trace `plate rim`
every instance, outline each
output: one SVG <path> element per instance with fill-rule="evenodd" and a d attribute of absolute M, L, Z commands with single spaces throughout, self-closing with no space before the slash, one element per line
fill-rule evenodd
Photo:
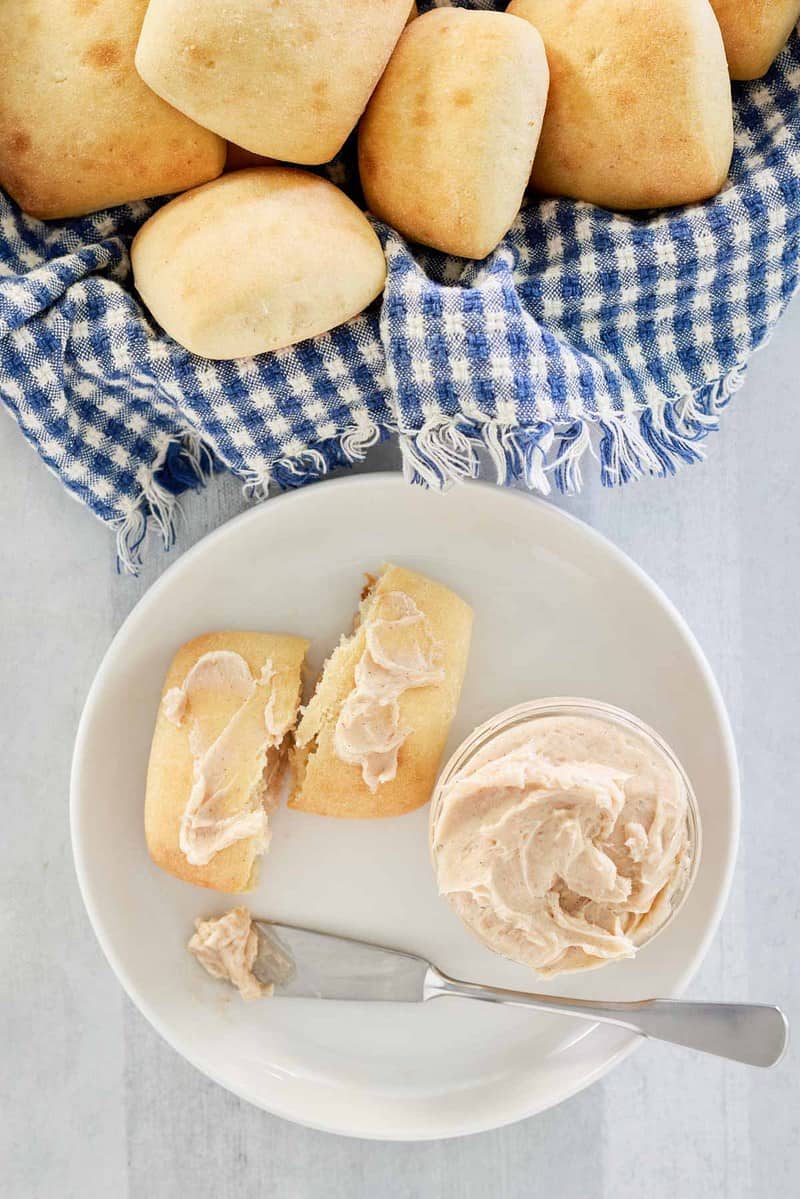
<path fill-rule="evenodd" d="M 575 1085 L 567 1085 L 552 1098 L 490 1120 L 462 1121 L 463 1127 L 444 1133 L 388 1133 L 367 1127 L 346 1127 L 307 1118 L 248 1092 L 247 1087 L 230 1085 L 175 1042 L 146 998 L 140 994 L 105 931 L 101 914 L 95 902 L 81 845 L 81 788 L 88 731 L 108 674 L 114 650 L 143 604 L 153 604 L 175 574 L 191 566 L 192 561 L 233 529 L 263 520 L 278 506 L 308 498 L 321 486 L 343 490 L 377 486 L 394 488 L 401 494 L 409 486 L 400 472 L 389 470 L 342 476 L 280 493 L 237 515 L 205 534 L 157 577 L 137 601 L 107 645 L 88 690 L 77 726 L 70 769 L 69 794 L 70 846 L 81 898 L 94 934 L 110 968 L 128 998 L 170 1048 L 215 1084 L 267 1113 L 320 1132 L 362 1139 L 407 1143 L 458 1138 L 502 1128 L 547 1111 L 599 1081 L 638 1048 L 645 1039 L 634 1033 L 602 1063 L 588 1071 Z M 729 797 L 731 816 L 724 852 L 725 864 L 722 880 L 706 928 L 672 994 L 681 994 L 700 966 L 717 931 L 730 891 L 738 854 L 741 820 L 741 786 L 736 744 L 722 692 L 701 645 L 680 611 L 662 588 L 632 557 L 591 524 L 538 496 L 511 487 L 502 492 L 514 502 L 545 509 L 553 520 L 571 524 L 634 578 L 675 624 L 685 641 L 705 683 L 719 727 L 731 783 Z M 497 485 L 486 480 L 466 480 L 459 487 L 497 491 Z"/>

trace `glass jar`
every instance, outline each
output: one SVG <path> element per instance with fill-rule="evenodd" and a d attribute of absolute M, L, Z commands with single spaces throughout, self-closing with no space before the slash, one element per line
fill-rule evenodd
<path fill-rule="evenodd" d="M 479 767 L 485 752 L 501 737 L 513 730 L 549 717 L 576 717 L 591 718 L 619 728 L 643 741 L 653 755 L 666 761 L 675 771 L 686 800 L 686 848 L 683 853 L 684 868 L 677 871 L 674 881 L 659 893 L 647 914 L 647 928 L 642 930 L 641 940 L 631 936 L 637 950 L 647 944 L 671 922 L 686 900 L 697 874 L 701 853 L 701 823 L 696 799 L 690 780 L 675 753 L 660 735 L 633 714 L 603 702 L 586 699 L 554 697 L 525 702 L 499 713 L 474 730 L 459 747 L 446 764 L 439 777 L 432 797 L 430 821 L 430 844 L 433 863 L 436 872 L 435 832 L 445 789 L 457 774 L 469 773 L 470 766 Z M 496 948 L 454 904 L 470 932 L 490 948 Z M 594 968 L 617 958 L 601 959 L 583 964 L 566 966 L 568 970 Z"/>

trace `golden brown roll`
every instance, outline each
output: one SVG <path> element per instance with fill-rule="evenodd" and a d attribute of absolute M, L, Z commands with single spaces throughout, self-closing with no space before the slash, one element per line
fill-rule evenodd
<path fill-rule="evenodd" d="M 503 13 L 440 9 L 419 16 L 407 27 L 369 104 L 359 129 L 359 168 L 369 210 L 411 239 L 453 254 L 481 259 L 495 248 L 517 216 L 528 181 L 541 128 L 548 87 L 548 68 L 541 37 L 528 25 Z"/>
<path fill-rule="evenodd" d="M 711 0 L 723 37 L 731 78 L 738 80 L 755 79 L 765 74 L 785 44 L 800 16 L 800 0 Z"/>
<path fill-rule="evenodd" d="M 383 289 L 387 268 L 379 240 L 364 214 L 333 184 L 307 172 L 277 166 L 236 171 L 179 197 L 155 213 L 142 227 L 133 242 L 131 253 L 136 287 L 155 318 L 177 342 L 196 353 L 215 360 L 245 357 L 287 346 L 331 329 L 361 312 Z"/>
<path fill-rule="evenodd" d="M 701 200 L 718 193 L 727 176 L 733 149 L 732 106 L 726 59 L 720 31 L 708 0 L 512 0 L 509 11 L 530 21 L 542 34 L 550 67 L 550 92 L 532 177 L 533 186 L 545 193 L 582 199 L 612 209 L 636 209 L 676 205 Z"/>
<path fill-rule="evenodd" d="M 471 637 L 472 611 L 462 599 L 442 585 L 404 568 L 387 564 L 364 592 L 354 633 L 342 640 L 324 667 L 315 692 L 298 725 L 293 760 L 295 784 L 289 807 L 328 816 L 345 817 L 395 816 L 414 810 L 429 800 L 462 685 Z"/>
<path fill-rule="evenodd" d="M 301 670 L 308 642 L 299 637 L 251 632 L 222 632 L 203 635 L 180 647 L 168 671 L 159 706 L 148 769 L 145 805 L 145 833 L 150 856 L 159 867 L 189 883 L 222 891 L 241 892 L 254 886 L 257 860 L 269 843 L 268 813 L 278 804 L 290 733 L 296 722 L 301 686 Z"/>
<path fill-rule="evenodd" d="M 46 220 L 81 215 L 109 206 L 192 187 L 220 175 L 225 159 L 224 141 L 166 104 L 143 83 L 134 68 L 134 52 L 148 0 L 26 0 L 18 5 L 6 0 L 0 6 L 0 183 L 27 213 Z"/>
<path fill-rule="evenodd" d="M 355 126 L 409 16 L 408 0 L 294 0 L 290 3 L 271 3 L 259 0 L 151 0 L 136 55 L 138 71 L 153 90 L 187 115 L 246 149 L 265 156 L 300 164 L 320 164 L 333 158 Z"/>

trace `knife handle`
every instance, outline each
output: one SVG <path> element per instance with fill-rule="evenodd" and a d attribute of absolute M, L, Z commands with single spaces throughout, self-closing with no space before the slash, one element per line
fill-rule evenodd
<path fill-rule="evenodd" d="M 430 967 L 424 983 L 424 1000 L 449 995 L 492 1003 L 529 1007 L 622 1027 L 641 1036 L 684 1046 L 707 1053 L 761 1067 L 775 1066 L 784 1054 L 788 1041 L 788 1021 L 780 1008 L 767 1005 L 687 1002 L 661 999 L 608 1003 L 582 999 L 558 997 L 480 985 L 452 978 L 434 967 Z"/>

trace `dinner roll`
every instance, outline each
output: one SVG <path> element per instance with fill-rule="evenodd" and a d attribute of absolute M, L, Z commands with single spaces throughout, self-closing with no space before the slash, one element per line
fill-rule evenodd
<path fill-rule="evenodd" d="M 736 80 L 747 80 L 760 77 L 765 74 L 789 37 L 800 16 L 800 0 L 711 0 L 723 37 L 731 77 Z"/>
<path fill-rule="evenodd" d="M 135 59 L 142 78 L 162 97 L 200 123 L 250 151 L 284 161 L 317 165 L 333 158 L 355 126 L 409 16 L 409 0 L 294 0 L 290 3 L 251 0 L 151 0 Z"/>
<path fill-rule="evenodd" d="M 286 346 L 327 331 L 362 311 L 383 289 L 387 269 L 380 242 L 363 213 L 331 183 L 308 172 L 277 166 L 239 170 L 170 201 L 144 224 L 133 241 L 131 253 L 136 287 L 155 318 L 176 341 L 195 353 L 218 360 L 245 357 Z"/>
<path fill-rule="evenodd" d="M 732 104 L 722 37 L 708 0 L 513 0 L 509 11 L 532 22 L 542 35 L 550 67 L 551 87 L 531 182 L 542 192 L 585 200 L 612 209 L 636 209 L 676 205 L 701 200 L 719 191 L 727 175 L 733 148 Z"/>
<path fill-rule="evenodd" d="M 180 647 L 168 669 L 157 714 L 147 774 L 144 819 L 146 841 L 153 863 L 174 876 L 192 884 L 228 892 L 248 891 L 255 884 L 258 861 L 270 842 L 269 815 L 278 807 L 301 693 L 301 673 L 308 642 L 297 636 L 246 631 L 226 631 L 204 634 Z"/>
<path fill-rule="evenodd" d="M 411 239 L 453 254 L 482 259 L 494 249 L 513 223 L 522 202 L 541 128 L 548 87 L 548 67 L 541 38 L 531 26 L 504 13 L 440 9 L 419 16 L 407 27 L 368 106 L 359 131 L 359 162 L 363 189 L 370 210 Z"/>
<path fill-rule="evenodd" d="M 225 159 L 225 142 L 168 105 L 145 86 L 134 68 L 134 51 L 148 0 L 29 0 L 17 6 L 10 1 L 0 4 L 0 183 L 28 214 L 45 219 L 77 216 L 117 204 L 189 188 L 220 175 Z"/>

